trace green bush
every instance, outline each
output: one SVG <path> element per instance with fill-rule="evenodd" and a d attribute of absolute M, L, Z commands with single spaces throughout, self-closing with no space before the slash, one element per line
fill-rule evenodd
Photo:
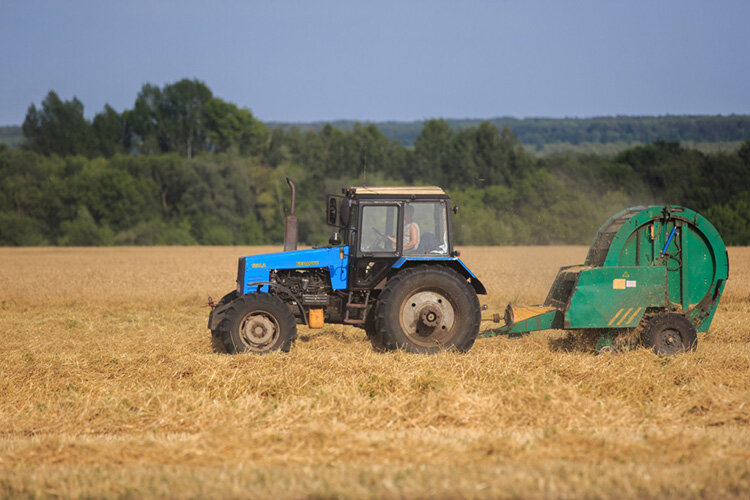
<path fill-rule="evenodd" d="M 115 236 L 115 244 L 120 245 L 136 245 L 140 246 L 151 245 L 195 245 L 197 242 L 190 232 L 190 224 L 186 221 L 175 224 L 168 224 L 163 221 L 157 220 L 143 221 L 128 229 L 120 232 Z"/>
<path fill-rule="evenodd" d="M 5 246 L 36 246 L 47 245 L 48 241 L 43 235 L 44 230 L 43 225 L 38 221 L 32 218 L 11 213 L 0 212 L 0 245 Z"/>
<path fill-rule="evenodd" d="M 61 235 L 58 241 L 58 245 L 69 246 L 106 246 L 114 244 L 114 235 L 111 229 L 106 224 L 99 227 L 86 207 L 81 206 L 78 210 L 76 218 L 70 221 L 66 221 L 61 224 Z"/>

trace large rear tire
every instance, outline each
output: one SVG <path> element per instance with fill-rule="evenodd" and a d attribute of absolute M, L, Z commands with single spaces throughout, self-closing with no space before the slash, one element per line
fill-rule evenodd
<path fill-rule="evenodd" d="M 385 350 L 381 336 L 376 327 L 375 312 L 376 306 L 374 305 L 370 307 L 365 320 L 364 327 L 367 337 L 371 344 L 374 350 L 381 352 Z"/>
<path fill-rule="evenodd" d="M 384 350 L 403 350 L 415 353 L 434 353 L 444 350 L 468 351 L 476 340 L 481 319 L 481 310 L 475 291 L 462 276 L 451 269 L 440 265 L 414 267 L 400 272 L 390 279 L 379 296 L 375 310 L 375 335 L 381 339 Z M 374 341 L 373 346 L 378 349 Z"/>
<path fill-rule="evenodd" d="M 264 293 L 253 293 L 237 298 L 228 309 L 218 329 L 223 343 L 229 354 L 249 353 L 263 354 L 277 350 L 288 352 L 297 336 L 296 321 L 289 307 L 278 297 Z"/>
<path fill-rule="evenodd" d="M 697 334 L 695 326 L 682 314 L 672 313 L 663 313 L 655 316 L 648 321 L 641 336 L 641 339 L 645 347 L 653 349 L 656 354 L 668 356 L 688 351 L 694 351 L 697 346 Z"/>

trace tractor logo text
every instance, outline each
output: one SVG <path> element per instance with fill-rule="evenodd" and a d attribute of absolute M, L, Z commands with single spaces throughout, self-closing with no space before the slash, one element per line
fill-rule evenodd
<path fill-rule="evenodd" d="M 307 261 L 305 262 L 296 262 L 296 265 L 299 266 L 317 266 L 319 265 L 319 261 Z"/>
<path fill-rule="evenodd" d="M 266 266 L 266 264 L 264 263 L 254 263 L 250 265 L 252 266 L 250 267 L 255 268 L 265 268 Z"/>

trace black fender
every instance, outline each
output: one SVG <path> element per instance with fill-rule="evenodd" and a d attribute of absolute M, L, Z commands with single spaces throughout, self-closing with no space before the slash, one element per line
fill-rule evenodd
<path fill-rule="evenodd" d="M 226 309 L 231 305 L 233 301 L 223 304 L 221 304 L 212 309 L 209 315 L 208 322 L 208 326 L 209 330 L 213 331 L 217 329 L 223 318 L 226 312 Z"/>
<path fill-rule="evenodd" d="M 394 275 L 400 270 L 420 265 L 438 265 L 448 267 L 452 269 L 467 279 L 478 295 L 487 295 L 487 290 L 481 281 L 458 259 L 414 259 L 396 263 L 389 274 L 389 277 Z"/>

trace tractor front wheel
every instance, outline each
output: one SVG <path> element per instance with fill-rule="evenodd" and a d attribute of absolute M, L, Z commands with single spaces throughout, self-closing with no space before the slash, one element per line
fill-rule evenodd
<path fill-rule="evenodd" d="M 475 291 L 464 278 L 450 268 L 434 265 L 417 267 L 402 271 L 390 279 L 379 296 L 375 310 L 375 320 L 376 336 L 386 350 L 402 349 L 413 353 L 433 353 L 443 350 L 469 351 L 478 334 L 481 317 L 481 310 Z M 373 342 L 375 349 L 381 347 Z"/>
<path fill-rule="evenodd" d="M 663 355 L 671 355 L 696 349 L 697 343 L 697 335 L 695 326 L 682 314 L 672 313 L 662 313 L 651 318 L 645 326 L 641 338 L 642 342 L 645 347 L 653 349 L 656 354 Z"/>
<path fill-rule="evenodd" d="M 264 293 L 254 293 L 237 298 L 228 309 L 219 327 L 220 336 L 228 353 L 235 354 L 248 352 L 262 354 L 278 350 L 288 352 L 297 335 L 296 321 L 289 307 L 278 297 Z"/>

